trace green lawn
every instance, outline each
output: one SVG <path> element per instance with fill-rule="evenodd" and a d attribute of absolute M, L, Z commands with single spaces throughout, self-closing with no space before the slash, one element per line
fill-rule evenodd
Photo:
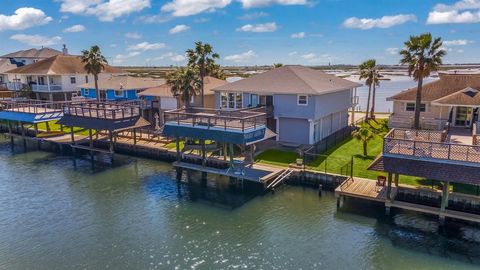
<path fill-rule="evenodd" d="M 287 166 L 291 163 L 295 163 L 297 158 L 299 158 L 299 155 L 297 153 L 293 152 L 286 151 L 273 149 L 269 149 L 261 153 L 254 158 L 256 162 L 268 164 L 280 166 Z"/>
<path fill-rule="evenodd" d="M 48 124 L 50 131 L 52 131 L 56 132 L 61 131 L 61 127 L 60 124 L 57 123 L 57 121 L 49 121 Z M 86 129 L 78 127 L 73 127 L 74 133 L 82 135 L 89 135 L 89 133 L 88 129 Z M 41 122 L 43 123 L 38 123 L 38 129 L 41 131 L 46 131 L 47 129 L 47 122 Z M 65 132 L 66 134 L 71 132 L 71 128 L 65 127 L 63 129 L 64 134 Z M 33 129 L 33 125 L 29 128 Z M 94 130 L 92 134 L 96 134 Z"/>

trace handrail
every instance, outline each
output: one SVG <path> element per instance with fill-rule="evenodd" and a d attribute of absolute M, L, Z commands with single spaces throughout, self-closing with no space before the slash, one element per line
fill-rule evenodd
<path fill-rule="evenodd" d="M 113 120 L 130 118 L 140 116 L 140 110 L 143 106 L 137 101 L 115 102 L 108 102 L 91 101 L 89 102 L 72 102 L 62 107 L 65 115 L 70 115 L 102 119 L 109 119 Z"/>

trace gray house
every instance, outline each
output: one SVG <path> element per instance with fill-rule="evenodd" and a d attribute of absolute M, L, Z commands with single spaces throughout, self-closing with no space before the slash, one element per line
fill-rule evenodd
<path fill-rule="evenodd" d="M 314 144 L 348 125 L 348 110 L 355 106 L 354 89 L 362 85 L 311 68 L 300 66 L 284 66 L 244 79 L 215 88 L 216 107 L 225 110 L 232 110 L 250 107 L 266 106 L 268 115 L 268 127 L 278 134 L 277 140 L 283 142 L 294 144 Z"/>

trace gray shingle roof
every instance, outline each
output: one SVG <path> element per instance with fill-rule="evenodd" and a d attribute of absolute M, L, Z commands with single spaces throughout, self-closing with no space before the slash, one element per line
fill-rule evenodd
<path fill-rule="evenodd" d="M 257 75 L 231 83 L 212 89 L 216 91 L 255 92 L 274 94 L 296 94 L 319 95 L 330 93 L 342 90 L 350 89 L 362 86 L 360 84 L 328 74 L 322 71 L 316 70 L 302 66 L 282 66 Z"/>
<path fill-rule="evenodd" d="M 43 48 L 39 49 L 33 48 L 26 50 L 22 50 L 4 55 L 0 57 L 1 58 L 47 58 L 58 55 L 62 54 L 62 52 L 54 49 L 48 48 Z"/>

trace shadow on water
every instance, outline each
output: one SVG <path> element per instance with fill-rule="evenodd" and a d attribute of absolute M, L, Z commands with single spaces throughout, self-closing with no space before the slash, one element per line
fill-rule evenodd
<path fill-rule="evenodd" d="M 376 220 L 375 227 L 375 231 L 382 237 L 388 239 L 393 246 L 413 251 L 456 260 L 474 264 L 480 265 L 480 226 L 456 220 L 447 220 L 444 226 L 439 226 L 438 218 L 434 216 L 400 209 L 393 209 L 390 216 L 385 215 L 384 204 L 364 201 L 352 198 L 349 198 L 345 203 L 342 208 L 337 210 L 335 218 L 347 221 L 352 222 L 351 215 L 359 215 Z"/>

